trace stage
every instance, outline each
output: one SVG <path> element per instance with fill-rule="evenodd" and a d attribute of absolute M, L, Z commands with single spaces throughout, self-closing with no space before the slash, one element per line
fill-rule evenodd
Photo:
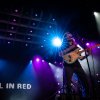
<path fill-rule="evenodd" d="M 100 100 L 100 55 L 100 15 L 99 2 L 80 1 L 76 0 L 64 1 L 65 0 L 59 1 L 37 1 L 22 1 L 24 0 L 19 1 L 15 1 L 9 0 L 8 4 L 5 0 L 0 3 L 0 100 Z M 70 79 L 71 82 L 68 85 L 67 75 L 70 75 L 73 69 L 72 77 Z M 84 78 L 86 78 L 89 82 L 88 87 L 90 88 L 88 89 L 84 85 L 86 81 Z M 69 49 L 70 42 L 74 42 L 71 45 L 81 49 L 73 49 L 74 47 Z M 81 67 L 78 68 L 78 64 L 74 63 L 78 61 Z M 73 66 L 71 71 L 70 67 L 67 71 L 68 66 Z M 81 60 L 82 56 L 86 57 Z M 89 90 L 88 96 L 86 91 Z M 82 78 L 82 80 L 78 75 L 82 76 Z M 71 89 L 71 93 L 69 92 L 69 88 Z M 77 70 L 80 73 L 77 74 Z M 72 41 L 69 39 L 73 39 Z M 68 63 L 66 64 L 63 63 Z"/>

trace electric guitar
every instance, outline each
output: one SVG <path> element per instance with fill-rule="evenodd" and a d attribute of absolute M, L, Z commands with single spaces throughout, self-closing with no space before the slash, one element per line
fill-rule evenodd
<path fill-rule="evenodd" d="M 77 49 L 73 51 L 62 56 L 65 62 L 69 64 L 71 64 L 75 62 L 75 61 L 79 59 L 81 60 L 85 57 L 80 55 L 82 54 L 80 53 L 85 52 L 85 50 L 81 50 L 80 52 L 80 48 L 77 48 Z"/>

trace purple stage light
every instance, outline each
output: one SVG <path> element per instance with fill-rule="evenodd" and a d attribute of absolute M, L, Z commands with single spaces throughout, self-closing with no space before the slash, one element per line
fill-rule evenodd
<path fill-rule="evenodd" d="M 58 68 L 55 70 L 58 72 L 61 70 Z"/>
<path fill-rule="evenodd" d="M 55 61 L 54 63 L 56 64 L 58 62 Z"/>
<path fill-rule="evenodd" d="M 44 62 L 44 60 L 41 61 Z"/>
<path fill-rule="evenodd" d="M 57 92 L 60 94 L 60 91 Z"/>
<path fill-rule="evenodd" d="M 91 44 L 87 43 L 86 42 L 86 46 L 89 46 Z"/>
<path fill-rule="evenodd" d="M 60 66 L 62 64 L 60 61 Z"/>
<path fill-rule="evenodd" d="M 58 74 L 56 77 L 57 78 L 59 78 Z"/>
<path fill-rule="evenodd" d="M 50 65 L 51 65 L 50 61 L 49 64 Z"/>
<path fill-rule="evenodd" d="M 97 76 L 99 76 L 98 72 L 96 75 Z"/>
<path fill-rule="evenodd" d="M 39 62 L 41 60 L 38 58 L 36 58 L 36 61 Z"/>

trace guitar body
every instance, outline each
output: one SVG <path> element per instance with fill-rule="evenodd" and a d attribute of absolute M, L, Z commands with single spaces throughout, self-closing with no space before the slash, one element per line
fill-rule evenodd
<path fill-rule="evenodd" d="M 79 52 L 80 48 L 79 48 L 75 50 L 70 53 L 63 55 L 63 58 L 66 63 L 71 64 L 75 62 L 77 60 L 83 57 L 81 56 L 80 55 L 80 51 L 82 53 L 80 50 Z"/>

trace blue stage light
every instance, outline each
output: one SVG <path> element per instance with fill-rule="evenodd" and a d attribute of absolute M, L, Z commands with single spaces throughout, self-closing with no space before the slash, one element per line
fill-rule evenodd
<path fill-rule="evenodd" d="M 30 60 L 30 65 L 32 62 L 32 60 Z"/>
<path fill-rule="evenodd" d="M 56 37 L 52 40 L 52 44 L 57 47 L 60 47 L 62 44 L 62 42 L 60 38 Z"/>

